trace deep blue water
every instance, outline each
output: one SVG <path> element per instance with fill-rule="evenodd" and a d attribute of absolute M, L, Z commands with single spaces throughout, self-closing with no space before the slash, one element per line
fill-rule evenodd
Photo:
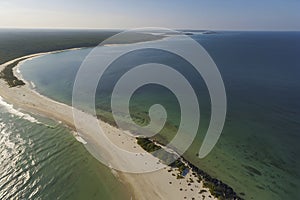
<path fill-rule="evenodd" d="M 154 61 L 171 65 L 189 79 L 197 93 L 201 110 L 201 121 L 198 135 L 185 157 L 205 171 L 223 181 L 231 186 L 246 199 L 299 199 L 300 177 L 300 86 L 300 32 L 221 32 L 216 34 L 198 35 L 193 36 L 208 52 L 217 64 L 225 85 L 228 103 L 228 110 L 225 126 L 221 138 L 212 152 L 204 159 L 200 160 L 196 155 L 202 142 L 203 136 L 207 128 L 210 115 L 210 103 L 207 90 L 201 78 L 195 76 L 188 64 L 170 54 L 152 50 L 141 51 L 127 55 L 119 62 L 114 63 L 103 80 L 103 87 L 98 89 L 97 108 L 108 108 L 110 100 L 109 93 L 122 73 L 136 65 L 150 61 Z M 48 55 L 25 62 L 21 67 L 21 71 L 25 79 L 33 81 L 37 87 L 38 91 L 54 99 L 70 104 L 74 78 L 81 63 L 91 49 L 84 49 Z M 148 86 L 138 90 L 132 101 L 132 111 L 137 113 L 146 111 L 152 103 L 161 103 L 167 108 L 170 123 L 176 124 L 180 121 L 178 104 L 173 95 L 164 88 L 156 86 Z"/>

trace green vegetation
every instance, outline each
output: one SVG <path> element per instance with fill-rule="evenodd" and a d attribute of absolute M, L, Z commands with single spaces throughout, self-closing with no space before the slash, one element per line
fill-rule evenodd
<path fill-rule="evenodd" d="M 243 199 L 238 196 L 237 195 L 230 187 L 215 179 L 211 179 L 213 180 L 205 180 L 203 183 L 203 185 L 206 189 L 207 187 L 212 195 L 220 200 L 235 199 Z"/>
<path fill-rule="evenodd" d="M 185 164 L 179 159 L 176 159 L 178 157 L 175 154 L 168 152 L 159 146 L 155 144 L 156 143 L 152 141 L 148 138 L 137 137 L 137 143 L 145 150 L 150 153 L 154 156 L 161 160 L 162 162 L 174 168 L 177 168 L 179 172 L 177 175 L 177 179 L 185 178 L 182 175 L 183 171 L 189 169 L 187 165 Z M 172 162 L 175 158 L 176 160 L 173 162 Z"/>
<path fill-rule="evenodd" d="M 80 30 L 23 30 L 2 29 L 0 32 L 0 39 L 1 43 L 0 48 L 0 65 L 11 60 L 27 55 L 44 52 L 68 49 L 70 48 L 87 47 L 91 47 L 96 46 L 108 37 L 113 35 L 119 32 L 112 31 Z M 13 69 L 22 59 L 7 66 L 0 74 L 0 78 L 2 78 L 7 82 L 10 87 L 13 87 L 25 85 L 25 83 L 13 75 Z"/>
<path fill-rule="evenodd" d="M 14 76 L 13 71 L 13 67 L 15 67 L 20 62 L 25 59 L 20 59 L 22 60 L 19 60 L 8 65 L 0 72 L 0 78 L 2 78 L 7 82 L 10 87 L 13 87 L 25 85 L 25 83 L 21 80 L 20 80 L 16 77 Z"/>
<path fill-rule="evenodd" d="M 223 188 L 219 186 L 215 186 L 213 183 L 209 182 L 204 182 L 203 186 L 206 188 L 208 188 L 211 194 L 221 200 L 225 199 L 227 198 L 223 197 Z"/>
<path fill-rule="evenodd" d="M 193 171 L 193 175 L 198 177 L 199 183 L 202 179 L 203 181 L 203 187 L 208 188 L 211 194 L 221 200 L 230 199 L 242 199 L 236 195 L 232 188 L 218 180 L 213 178 L 187 161 L 184 160 L 184 158 L 179 158 L 170 164 L 168 165 L 172 167 L 173 168 L 178 168 L 177 179 L 181 179 L 184 178 L 183 173 L 186 170 L 191 170 Z M 168 152 L 161 147 L 155 144 L 151 139 L 147 138 L 138 137 L 137 139 L 137 143 L 145 150 L 161 160 L 162 162 L 167 163 L 166 161 L 171 161 L 167 159 L 173 159 L 175 158 L 174 154 Z M 189 181 L 190 183 L 194 182 L 190 177 Z M 206 191 L 207 190 L 201 190 L 200 193 L 202 193 Z"/>
<path fill-rule="evenodd" d="M 137 137 L 137 143 L 145 150 L 150 153 L 154 156 L 159 159 L 164 163 L 167 164 L 171 163 L 175 158 L 176 160 L 176 155 L 173 154 L 169 152 L 157 145 L 152 141 L 148 138 Z"/>
<path fill-rule="evenodd" d="M 179 170 L 180 176 L 184 170 L 188 168 L 189 167 L 185 164 L 179 159 L 176 160 L 172 163 L 169 165 L 172 167 L 180 169 Z"/>
<path fill-rule="evenodd" d="M 153 144 L 155 143 L 153 142 L 149 139 L 147 138 L 143 138 L 139 137 L 138 139 L 137 137 L 137 143 L 145 150 L 150 153 L 158 150 L 162 148 L 161 147 L 157 145 Z"/>
<path fill-rule="evenodd" d="M 21 29 L 17 30 L 11 29 L 0 29 L 0 39 L 1 43 L 0 48 L 0 65 L 8 61 L 27 55 L 38 53 L 58 50 L 62 50 L 71 48 L 86 47 L 91 47 L 96 46 L 104 40 L 113 35 L 119 32 L 117 31 L 89 30 L 26 30 Z"/>

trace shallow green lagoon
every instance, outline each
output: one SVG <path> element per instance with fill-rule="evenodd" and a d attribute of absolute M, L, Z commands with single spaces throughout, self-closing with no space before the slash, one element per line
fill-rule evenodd
<path fill-rule="evenodd" d="M 149 50 L 127 55 L 120 62 L 116 62 L 103 80 L 104 90 L 99 89 L 96 100 L 98 109 L 110 110 L 110 92 L 119 76 L 133 66 L 155 60 L 156 62 L 168 64 L 186 75 L 194 85 L 198 97 L 201 110 L 201 120 L 197 138 L 185 156 L 189 160 L 211 175 L 220 179 L 231 186 L 246 199 L 299 199 L 300 175 L 300 134 L 300 92 L 299 68 L 300 36 L 299 32 L 221 32 L 217 34 L 204 35 L 198 34 L 192 36 L 205 47 L 217 64 L 223 78 L 227 94 L 228 104 L 228 110 L 225 127 L 219 141 L 213 151 L 204 159 L 200 160 L 196 156 L 207 128 L 210 115 L 210 103 L 208 93 L 202 80 L 195 77 L 185 62 L 178 60 L 171 55 Z M 25 79 L 33 81 L 38 91 L 54 99 L 70 104 L 73 84 L 76 73 L 82 61 L 91 49 L 84 49 L 48 55 L 25 62 L 21 67 L 21 71 Z M 155 102 L 166 106 L 168 113 L 168 121 L 170 125 L 163 134 L 166 139 L 170 139 L 176 131 L 176 126 L 180 120 L 180 115 L 177 100 L 172 100 L 174 96 L 165 89 L 157 86 L 140 88 L 132 99 L 131 111 L 147 121 L 147 108 Z"/>

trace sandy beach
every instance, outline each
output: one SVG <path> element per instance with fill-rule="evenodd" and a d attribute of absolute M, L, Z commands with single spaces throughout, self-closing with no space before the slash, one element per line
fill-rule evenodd
<path fill-rule="evenodd" d="M 191 171 L 182 179 L 177 179 L 178 172 L 176 168 L 172 168 L 159 163 L 157 158 L 148 153 L 137 144 L 136 138 L 119 129 L 101 121 L 98 121 L 105 135 L 95 134 L 98 130 L 98 127 L 89 126 L 89 123 L 94 116 L 75 109 L 78 112 L 82 112 L 82 118 L 79 124 L 74 125 L 73 111 L 71 106 L 57 102 L 39 94 L 27 82 L 25 86 L 19 87 L 14 87 L 10 88 L 4 80 L 0 78 L 0 95 L 5 102 L 13 105 L 15 109 L 39 115 L 60 121 L 70 127 L 74 131 L 74 135 L 78 141 L 82 143 L 93 156 L 109 165 L 118 166 L 121 168 L 127 165 L 132 165 L 132 168 L 143 165 L 146 158 L 149 167 L 156 165 L 161 169 L 153 172 L 137 174 L 122 172 L 112 169 L 112 171 L 120 180 L 130 187 L 133 199 L 216 199 L 210 193 L 207 188 L 203 188 L 203 184 Z M 137 161 L 128 160 L 120 151 L 112 150 L 110 145 L 107 140 L 120 148 L 132 153 L 136 154 Z M 41 53 L 22 57 L 6 63 L 0 66 L 0 72 L 8 65 L 14 62 L 25 58 L 30 59 L 37 56 L 41 56 L 48 53 Z M 13 73 L 19 78 L 22 78 L 16 66 Z M 143 163 L 137 163 L 139 158 Z"/>

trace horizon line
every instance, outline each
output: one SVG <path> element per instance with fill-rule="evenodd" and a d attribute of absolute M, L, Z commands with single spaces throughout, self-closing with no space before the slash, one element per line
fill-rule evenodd
<path fill-rule="evenodd" d="M 144 27 L 124 28 L 101 28 L 81 27 L 10 27 L 6 26 L 2 27 L 0 25 L 0 29 L 10 29 L 29 30 L 97 30 L 101 31 L 100 30 L 122 31 L 135 29 L 140 28 L 147 28 L 146 26 Z M 230 31 L 249 32 L 253 31 L 258 32 L 300 32 L 300 30 L 294 29 L 285 29 L 287 30 L 280 29 L 276 30 L 272 29 L 268 30 L 269 29 L 210 29 L 196 28 L 198 29 L 192 28 L 169 28 L 167 29 L 172 29 L 178 31 L 224 31 Z M 158 28 L 167 28 L 165 27 L 155 27 Z"/>

